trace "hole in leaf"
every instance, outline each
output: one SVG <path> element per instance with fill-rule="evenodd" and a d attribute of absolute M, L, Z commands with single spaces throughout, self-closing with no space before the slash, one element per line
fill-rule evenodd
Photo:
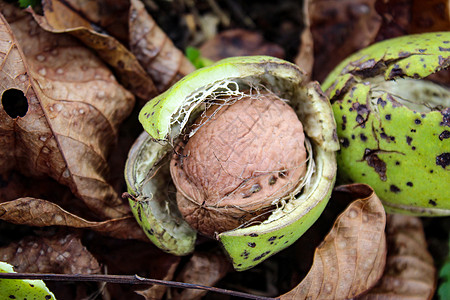
<path fill-rule="evenodd" d="M 28 110 L 28 103 L 27 99 L 22 91 L 17 89 L 7 89 L 2 95 L 2 104 L 5 111 L 11 118 L 24 117 Z"/>

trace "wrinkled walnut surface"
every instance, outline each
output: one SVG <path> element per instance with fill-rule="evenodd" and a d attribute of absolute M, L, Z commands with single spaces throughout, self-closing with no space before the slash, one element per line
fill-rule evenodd
<path fill-rule="evenodd" d="M 294 189 L 297 183 L 306 173 L 306 154 L 303 127 L 296 114 L 289 105 L 271 93 L 244 97 L 231 105 L 210 107 L 194 124 L 201 128 L 185 143 L 180 143 L 177 152 L 171 160 L 170 169 L 173 180 L 177 188 L 177 202 L 180 211 L 188 223 L 199 232 L 209 236 L 225 231 L 233 229 L 270 209 L 274 200 L 278 199 Z"/>

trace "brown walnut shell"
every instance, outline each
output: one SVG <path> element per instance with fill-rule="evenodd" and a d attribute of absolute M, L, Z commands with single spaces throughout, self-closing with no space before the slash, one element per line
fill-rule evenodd
<path fill-rule="evenodd" d="M 306 162 L 307 154 L 304 143 L 305 138 L 302 124 L 293 109 L 284 101 L 274 94 L 261 92 L 254 95 L 245 96 L 230 105 L 212 106 L 196 120 L 193 127 L 196 131 L 188 141 L 180 143 L 171 161 L 170 171 L 177 190 L 177 199 L 178 207 L 185 220 L 200 233 L 209 236 L 236 228 L 249 221 L 266 219 L 264 212 L 269 211 L 278 200 L 293 190 L 306 173 Z"/>

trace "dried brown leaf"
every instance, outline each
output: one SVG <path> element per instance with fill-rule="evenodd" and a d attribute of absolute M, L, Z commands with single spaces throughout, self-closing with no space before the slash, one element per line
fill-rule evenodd
<path fill-rule="evenodd" d="M 412 9 L 411 32 L 417 33 L 420 32 L 427 32 L 446 31 L 450 30 L 450 2 L 447 0 L 429 0 L 427 1 L 415 1 Z"/>
<path fill-rule="evenodd" d="M 176 48 L 170 39 L 159 27 L 146 10 L 142 2 L 138 0 L 131 0 L 129 24 L 129 32 L 130 48 L 149 75 L 150 74 L 159 92 L 164 91 L 174 83 L 195 69 L 180 50 Z"/>
<path fill-rule="evenodd" d="M 15 167 L 28 176 L 50 176 L 59 182 L 70 187 L 73 193 L 87 204 L 89 208 L 100 216 L 112 218 L 124 216 L 130 210 L 106 180 L 108 173 L 107 155 L 110 149 L 116 141 L 119 124 L 130 112 L 134 104 L 134 97 L 116 82 L 112 74 L 95 55 L 69 36 L 52 34 L 41 30 L 29 14 L 18 17 L 14 8 L 3 2 L 0 7 L 1 11 L 12 21 L 8 24 L 2 16 L 0 22 L 1 45 L 0 45 L 2 73 L 2 85 L 0 89 L 3 105 L 0 109 L 0 174 Z M 21 101 L 20 95 L 6 98 L 5 91 L 23 94 L 26 108 L 25 115 L 8 115 L 16 109 L 5 108 L 5 101 L 13 104 Z"/>
<path fill-rule="evenodd" d="M 47 199 L 50 201 L 56 201 L 69 196 L 73 197 L 73 195 L 68 188 L 47 177 L 43 178 L 29 178 L 15 171 L 0 174 L 0 203 L 17 199 L 26 195 L 31 197 Z"/>
<path fill-rule="evenodd" d="M 310 23 L 314 44 L 314 60 L 313 78 L 320 81 L 341 61 L 354 52 L 367 46 L 373 42 L 377 34 L 381 24 L 381 18 L 375 9 L 375 4 L 376 0 L 344 0 L 340 1 L 328 0 L 313 0 L 309 6 Z"/>
<path fill-rule="evenodd" d="M 289 292 L 281 296 L 281 300 L 294 299 L 345 299 L 352 298 L 366 291 L 376 283 L 383 273 L 386 255 L 386 243 L 384 230 L 386 221 L 386 215 L 381 202 L 369 186 L 362 184 L 353 184 L 338 187 L 335 191 L 348 194 L 348 198 L 355 199 L 343 213 L 339 216 L 330 232 L 316 250 L 313 264 L 310 271 L 301 283 Z"/>
<path fill-rule="evenodd" d="M 124 43 L 128 42 L 128 9 L 130 4 L 128 0 L 65 0 L 64 2 L 73 10 L 85 18 L 91 23 L 95 24 L 100 27 L 109 34 L 115 37 Z"/>
<path fill-rule="evenodd" d="M 313 0 L 304 0 L 303 5 L 303 16 L 304 28 L 301 34 L 300 39 L 301 42 L 299 51 L 295 59 L 295 63 L 299 66 L 306 72 L 308 77 L 310 78 L 313 70 L 314 60 L 314 46 L 313 37 L 311 31 L 311 19 L 309 15 L 310 11 L 309 10 L 310 5 Z"/>
<path fill-rule="evenodd" d="M 208 286 L 213 286 L 229 272 L 232 268 L 227 258 L 222 253 L 202 252 L 195 252 L 188 262 L 177 277 L 177 281 Z M 207 292 L 207 291 L 191 289 L 185 289 L 183 290 L 173 290 L 172 297 L 173 300 L 197 300 L 202 298 Z"/>
<path fill-rule="evenodd" d="M 313 78 L 320 81 L 341 61 L 354 52 L 378 41 L 413 33 L 440 31 L 450 31 L 450 2 L 445 0 L 416 1 L 410 0 L 346 0 L 342 1 L 324 0 L 311 0 L 308 11 L 309 15 L 305 22 L 305 28 L 302 34 L 302 42 L 297 61 L 300 66 L 300 58 L 305 55 L 305 50 L 301 47 L 309 47 L 308 42 L 304 40 L 309 34 L 313 35 L 314 57 Z M 308 31 L 308 24 L 310 28 L 310 33 Z M 303 58 L 301 62 L 307 61 Z"/>
<path fill-rule="evenodd" d="M 140 229 L 133 216 L 122 217 L 101 222 L 96 222 L 88 221 L 73 214 L 63 209 L 59 206 L 51 202 L 40 199 L 30 198 L 21 198 L 16 200 L 0 203 L 0 219 L 11 223 L 18 224 L 41 227 L 48 226 L 66 226 L 76 228 L 81 228 L 90 229 L 103 234 L 122 239 L 139 239 L 145 241 L 149 241 Z"/>
<path fill-rule="evenodd" d="M 232 29 L 221 32 L 213 38 L 207 41 L 201 46 L 200 50 L 203 56 L 214 61 L 229 57 L 236 56 L 261 55 L 266 55 L 283 58 L 285 54 L 283 49 L 276 44 L 266 41 L 261 34 L 256 32 L 242 29 Z"/>
<path fill-rule="evenodd" d="M 382 22 L 378 33 L 374 41 L 378 41 L 396 37 L 404 35 L 408 33 L 411 22 L 411 12 L 413 4 L 413 0 L 376 0 L 376 7 L 377 11 L 382 18 Z"/>
<path fill-rule="evenodd" d="M 152 80 L 142 67 L 134 55 L 122 44 L 113 37 L 95 31 L 89 22 L 58 0 L 47 0 L 43 2 L 43 9 L 44 15 L 42 16 L 29 9 L 40 26 L 47 31 L 55 33 L 69 33 L 81 40 L 87 46 L 95 50 L 100 57 L 111 66 L 113 67 L 118 77 L 120 82 L 137 96 L 143 99 L 149 99 L 153 97 L 158 93 Z"/>
<path fill-rule="evenodd" d="M 86 240 L 90 251 L 97 257 L 102 257 L 102 263 L 110 274 L 138 274 L 143 277 L 157 279 L 162 279 L 166 278 L 171 279 L 170 272 L 177 267 L 181 260 L 181 257 L 172 255 L 164 252 L 152 244 L 134 240 L 123 240 L 113 239 L 100 235 L 94 236 Z M 148 285 L 142 285 L 138 286 L 119 284 L 108 284 L 107 287 L 114 299 L 143 299 L 141 295 L 136 294 L 135 290 L 141 290 L 148 287 Z M 155 287 L 156 290 L 160 289 Z"/>
<path fill-rule="evenodd" d="M 366 295 L 356 298 L 362 300 L 377 299 L 381 300 L 386 299 L 423 300 L 432 298 L 434 294 L 437 279 L 433 259 L 427 249 L 427 244 L 421 220 L 416 217 L 400 215 L 388 215 L 387 222 L 387 232 L 388 252 L 385 271 L 382 277 L 375 287 L 370 290 Z"/>
<path fill-rule="evenodd" d="M 450 3 L 446 0 L 432 0 L 424 1 L 402 0 L 390 0 L 386 1 L 377 0 L 376 6 L 379 13 L 382 17 L 383 21 L 380 31 L 377 36 L 376 40 L 382 40 L 413 33 L 417 33 L 441 31 L 446 31 L 450 30 Z"/>
<path fill-rule="evenodd" d="M 16 272 L 43 273 L 80 274 L 93 274 L 100 273 L 100 265 L 96 259 L 82 244 L 79 238 L 72 234 L 66 235 L 56 235 L 52 237 L 40 237 L 30 236 L 23 239 L 16 243 L 12 243 L 5 247 L 0 248 L 0 259 L 14 265 Z"/>
<path fill-rule="evenodd" d="M 88 220 L 99 221 L 99 219 L 95 213 L 88 208 L 84 202 L 74 196 L 69 187 L 60 184 L 50 177 L 41 177 L 43 178 L 28 177 L 16 171 L 12 171 L 0 175 L 0 203 L 15 200 L 24 197 L 43 199 L 54 203 L 80 217 Z"/>
<path fill-rule="evenodd" d="M 168 286 L 162 285 L 154 285 L 146 289 L 136 291 L 136 293 L 142 296 L 147 300 L 158 300 L 163 298 L 165 294 L 168 289 Z M 170 265 L 170 266 L 167 271 L 167 273 L 164 277 L 163 280 L 169 281 L 173 280 L 174 274 L 177 268 L 178 264 L 178 263 Z"/>

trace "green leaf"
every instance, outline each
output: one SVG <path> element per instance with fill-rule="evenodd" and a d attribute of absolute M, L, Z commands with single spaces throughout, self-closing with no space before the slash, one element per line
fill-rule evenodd
<path fill-rule="evenodd" d="M 56 299 L 53 293 L 49 291 L 45 284 L 42 280 L 1 279 L 0 280 L 0 299 L 38 299 L 47 300 Z M 4 262 L 0 262 L 0 272 L 5 273 L 14 273 L 13 267 L 9 264 Z"/>
<path fill-rule="evenodd" d="M 442 300 L 449 299 L 450 295 L 450 250 L 448 254 L 447 253 L 447 258 L 440 270 L 439 274 L 440 280 L 441 278 L 441 283 L 438 289 L 438 294 L 440 299 Z M 450 237 L 449 239 L 449 248 L 450 246 Z"/>
<path fill-rule="evenodd" d="M 193 64 L 196 69 L 199 69 L 213 64 L 214 63 L 212 60 L 202 57 L 199 49 L 194 47 L 188 46 L 185 51 L 186 56 L 191 63 Z"/>
<path fill-rule="evenodd" d="M 25 8 L 29 6 L 33 7 L 33 8 L 40 3 L 40 0 L 18 0 L 19 4 L 21 8 Z"/>

